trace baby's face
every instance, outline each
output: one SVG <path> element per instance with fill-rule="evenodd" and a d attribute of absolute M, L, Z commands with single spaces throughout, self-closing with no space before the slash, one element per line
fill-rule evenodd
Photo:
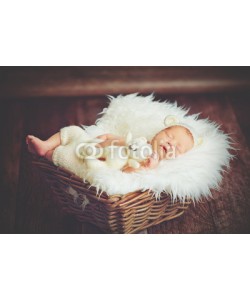
<path fill-rule="evenodd" d="M 193 137 L 192 136 L 187 129 L 181 126 L 175 126 L 164 129 L 157 134 L 156 134 L 151 143 L 152 145 L 153 151 L 157 153 L 159 157 L 160 160 L 165 159 L 170 159 L 175 158 L 170 154 L 174 153 L 176 157 L 190 150 L 194 145 Z"/>

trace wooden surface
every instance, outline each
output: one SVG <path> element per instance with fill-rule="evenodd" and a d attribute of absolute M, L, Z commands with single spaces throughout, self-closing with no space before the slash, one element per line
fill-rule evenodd
<path fill-rule="evenodd" d="M 14 98 L 17 97 L 25 100 L 31 97 L 36 101 L 41 97 L 50 97 L 54 96 L 59 97 L 76 97 L 85 95 L 98 95 L 128 93 L 140 91 L 140 93 L 204 93 L 232 91 L 250 91 L 250 67 L 0 67 L 0 99 Z"/>
<path fill-rule="evenodd" d="M 90 224 L 82 224 L 76 221 L 72 216 L 64 215 L 53 199 L 53 195 L 43 177 L 32 168 L 28 158 L 25 142 L 25 135 L 30 134 L 37 135 L 41 138 L 46 138 L 62 127 L 73 124 L 82 124 L 89 125 L 94 123 L 96 116 L 108 103 L 106 97 L 88 97 L 56 99 L 55 98 L 37 99 L 3 101 L 1 105 L 1 189 L 0 212 L 0 233 L 102 233 L 101 230 Z M 192 205 L 182 217 L 150 228 L 141 233 L 250 233 L 250 193 L 249 166 L 250 162 L 249 141 L 250 131 L 248 118 L 250 105 L 249 94 L 212 94 L 182 95 L 157 95 L 157 98 L 175 100 L 180 104 L 191 108 L 190 113 L 202 112 L 201 117 L 208 117 L 222 125 L 222 129 L 231 133 L 236 142 L 237 152 L 237 157 L 232 163 L 230 171 L 224 175 L 220 191 L 213 191 L 214 198 L 209 200 L 202 200 L 200 204 Z"/>

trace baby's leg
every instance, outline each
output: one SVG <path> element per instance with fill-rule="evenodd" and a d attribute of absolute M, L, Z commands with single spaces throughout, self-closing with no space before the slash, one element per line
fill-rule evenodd
<path fill-rule="evenodd" d="M 53 162 L 52 158 L 54 150 L 55 149 L 51 150 L 47 151 L 47 152 L 44 157 L 50 161 Z"/>
<path fill-rule="evenodd" d="M 40 156 L 45 156 L 48 151 L 53 150 L 61 144 L 60 133 L 56 133 L 47 140 L 45 141 L 43 141 L 36 137 L 31 135 L 28 135 L 26 138 L 26 142 L 28 146 L 28 150 L 32 153 L 37 154 Z M 50 157 L 49 154 L 48 157 Z"/>

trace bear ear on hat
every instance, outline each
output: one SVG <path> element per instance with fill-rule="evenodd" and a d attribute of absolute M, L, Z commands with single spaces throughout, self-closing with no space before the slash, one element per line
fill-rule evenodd
<path fill-rule="evenodd" d="M 166 127 L 167 127 L 178 124 L 179 122 L 178 118 L 176 116 L 172 115 L 169 115 L 165 118 L 164 123 Z"/>

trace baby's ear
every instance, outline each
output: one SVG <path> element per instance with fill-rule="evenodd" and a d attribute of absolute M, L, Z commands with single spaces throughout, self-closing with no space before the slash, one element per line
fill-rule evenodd
<path fill-rule="evenodd" d="M 175 116 L 173 115 L 169 115 L 165 118 L 164 123 L 166 127 L 176 125 L 179 123 L 179 119 Z"/>

